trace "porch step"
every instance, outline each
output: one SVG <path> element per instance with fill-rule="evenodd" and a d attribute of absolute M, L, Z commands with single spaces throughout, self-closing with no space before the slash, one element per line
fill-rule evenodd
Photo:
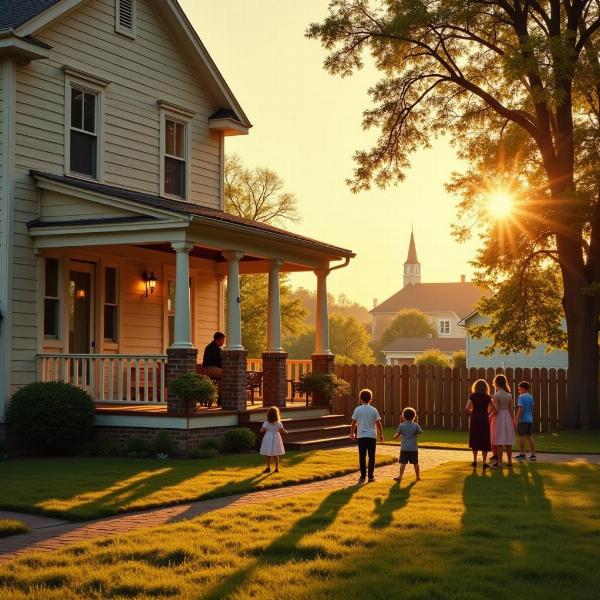
<path fill-rule="evenodd" d="M 337 425 L 326 427 L 314 427 L 286 429 L 289 433 L 283 438 L 286 444 L 293 442 L 319 439 L 346 436 L 347 438 L 350 434 L 350 425 L 346 424 Z"/>
<path fill-rule="evenodd" d="M 328 437 L 330 438 L 325 437 L 317 439 L 307 440 L 303 440 L 286 443 L 286 448 L 290 450 L 294 450 L 309 451 L 324 448 L 346 446 L 356 443 L 349 439 L 349 435 L 343 435 L 345 436 Z"/>
<path fill-rule="evenodd" d="M 347 418 L 343 415 L 330 414 L 318 417 L 306 418 L 284 418 L 282 422 L 284 426 L 288 431 L 293 429 L 304 428 L 310 428 L 317 427 L 315 428 L 329 427 L 339 425 L 344 425 L 348 424 Z"/>

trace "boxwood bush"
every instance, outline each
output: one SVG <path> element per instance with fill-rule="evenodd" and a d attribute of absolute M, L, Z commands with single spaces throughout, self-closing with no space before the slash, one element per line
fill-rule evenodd
<path fill-rule="evenodd" d="M 227 452 L 232 452 L 239 453 L 248 452 L 254 448 L 256 443 L 256 435 L 249 429 L 242 427 L 236 427 L 228 430 L 225 434 L 223 441 L 223 449 Z"/>
<path fill-rule="evenodd" d="M 41 451 L 54 452 L 66 452 L 90 438 L 94 432 L 95 405 L 90 395 L 80 388 L 61 382 L 36 382 L 23 387 L 12 396 L 7 409 L 7 417 L 8 425 L 19 441 L 29 444 Z"/>

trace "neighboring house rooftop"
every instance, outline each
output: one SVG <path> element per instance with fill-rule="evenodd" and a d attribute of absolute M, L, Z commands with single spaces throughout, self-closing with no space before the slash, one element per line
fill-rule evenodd
<path fill-rule="evenodd" d="M 0 14 L 0 29 L 16 29 L 31 19 L 59 2 L 61 0 L 2 0 Z"/>
<path fill-rule="evenodd" d="M 452 338 L 408 337 L 400 337 L 382 348 L 381 352 L 423 352 L 432 348 L 436 348 L 444 352 L 466 351 L 466 338 Z"/>
<path fill-rule="evenodd" d="M 486 291 L 469 282 L 452 282 L 448 283 L 423 283 L 409 284 L 386 300 L 372 309 L 370 314 L 379 314 L 383 313 L 394 314 L 403 309 L 418 309 L 424 312 L 449 311 L 455 312 L 457 316 L 462 317 L 472 312 L 475 305 L 482 296 L 487 295 Z"/>
<path fill-rule="evenodd" d="M 210 208 L 184 201 L 166 198 L 77 178 L 31 170 L 30 174 L 36 179 L 49 180 L 102 195 L 134 202 L 141 205 L 170 211 L 191 216 L 196 216 L 211 220 L 223 222 L 241 226 L 245 228 L 268 232 L 280 236 L 284 239 L 300 241 L 313 246 L 320 250 L 329 252 L 342 257 L 354 257 L 355 255 L 352 251 L 325 243 L 267 224 L 230 214 L 220 210 Z M 54 221 L 44 221 L 39 218 L 27 224 L 30 228 L 55 227 L 58 223 Z M 85 224 L 84 223 L 70 220 L 69 225 Z M 140 220 L 140 216 L 132 216 L 131 220 Z M 115 219 L 109 219 L 112 223 Z"/>

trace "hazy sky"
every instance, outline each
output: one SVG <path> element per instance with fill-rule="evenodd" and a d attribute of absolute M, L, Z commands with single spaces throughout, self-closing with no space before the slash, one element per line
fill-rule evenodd
<path fill-rule="evenodd" d="M 302 222 L 293 228 L 301 234 L 353 250 L 358 255 L 346 269 L 337 270 L 328 278 L 329 289 L 334 295 L 342 292 L 370 308 L 374 297 L 381 302 L 402 286 L 402 273 L 412 223 L 424 281 L 458 281 L 461 274 L 470 275 L 469 259 L 473 256 L 475 244 L 459 245 L 450 236 L 450 225 L 455 220 L 456 199 L 446 194 L 443 184 L 460 165 L 446 140 L 436 140 L 432 149 L 415 154 L 407 179 L 401 184 L 382 191 L 377 188 L 354 196 L 344 182 L 353 170 L 352 156 L 355 150 L 369 147 L 376 132 L 364 132 L 361 127 L 361 112 L 369 106 L 368 87 L 379 78 L 375 69 L 366 69 L 351 78 L 334 77 L 324 71 L 322 64 L 325 53 L 318 42 L 304 37 L 306 26 L 326 15 L 328 0 L 180 0 L 184 9 L 254 126 L 249 135 L 227 138 L 226 151 L 238 153 L 248 166 L 269 166 L 283 177 L 287 190 L 297 195 Z M 293 284 L 314 288 L 315 278 L 312 273 L 293 275 Z"/>

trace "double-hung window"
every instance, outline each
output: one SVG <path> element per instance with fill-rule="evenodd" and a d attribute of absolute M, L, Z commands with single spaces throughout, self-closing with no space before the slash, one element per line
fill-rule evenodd
<path fill-rule="evenodd" d="M 442 335 L 449 335 L 450 333 L 450 321 L 448 320 L 440 320 L 439 323 L 439 334 Z"/>
<path fill-rule="evenodd" d="M 164 174 L 164 193 L 182 198 L 186 198 L 186 173 L 187 169 L 186 142 L 186 124 L 176 120 L 166 117 L 164 131 L 165 131 Z"/>
<path fill-rule="evenodd" d="M 44 289 L 44 338 L 59 339 L 59 317 L 60 313 L 59 282 L 59 261 L 55 258 L 46 258 L 44 264 L 45 268 Z"/>
<path fill-rule="evenodd" d="M 118 338 L 118 272 L 116 268 L 112 267 L 106 267 L 104 281 L 104 337 L 105 341 L 112 341 L 116 342 Z"/>
<path fill-rule="evenodd" d="M 71 173 L 87 176 L 96 179 L 98 175 L 98 148 L 99 144 L 98 135 L 98 93 L 92 92 L 75 85 L 70 85 L 70 145 L 69 168 Z"/>

